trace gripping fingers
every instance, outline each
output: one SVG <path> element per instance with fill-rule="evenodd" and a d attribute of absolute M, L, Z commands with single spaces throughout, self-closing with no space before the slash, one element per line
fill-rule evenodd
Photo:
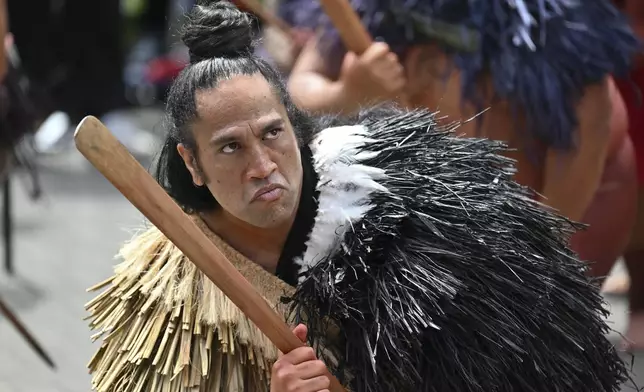
<path fill-rule="evenodd" d="M 315 361 L 317 358 L 315 352 L 313 348 L 306 346 L 308 347 L 301 347 L 291 351 L 283 356 L 280 360 L 291 364 L 296 365 L 309 361 Z"/>
<path fill-rule="evenodd" d="M 385 59 L 389 53 L 390 55 L 390 48 L 386 43 L 382 42 L 375 42 L 362 54 L 361 59 L 366 62 L 369 63 L 380 60 Z"/>
<path fill-rule="evenodd" d="M 398 56 L 395 53 L 391 52 L 387 54 L 386 58 L 388 63 L 393 64 L 398 64 L 399 62 Z"/>
<path fill-rule="evenodd" d="M 314 378 L 303 380 L 302 379 L 299 390 L 306 391 L 318 391 L 327 390 L 330 386 L 330 379 L 326 376 L 319 376 Z"/>
<path fill-rule="evenodd" d="M 296 366 L 297 372 L 299 377 L 303 379 L 311 379 L 323 375 L 325 375 L 327 371 L 326 366 L 321 360 L 316 360 L 314 361 L 310 361 L 302 363 Z"/>

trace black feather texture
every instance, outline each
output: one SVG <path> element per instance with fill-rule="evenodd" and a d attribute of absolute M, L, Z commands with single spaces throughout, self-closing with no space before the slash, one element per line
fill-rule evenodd
<path fill-rule="evenodd" d="M 630 377 L 614 346 L 604 336 L 610 330 L 602 318 L 606 313 L 599 290 L 585 274 L 587 268 L 567 246 L 567 239 L 577 226 L 530 199 L 530 192 L 512 180 L 513 161 L 500 155 L 506 146 L 489 140 L 454 137 L 453 129 L 437 127 L 434 115 L 428 111 L 408 112 L 377 108 L 345 122 L 367 126 L 371 137 L 359 150 L 380 152 L 375 156 L 356 163 L 386 170 L 387 178 L 378 181 L 390 191 L 370 194 L 371 209 L 346 233 L 338 250 L 304 273 L 291 303 L 296 314 L 317 314 L 307 321 L 311 343 L 328 334 L 328 319 L 339 325 L 343 341 L 335 354 L 342 359 L 336 374 L 351 373 L 350 389 L 356 392 L 395 391 L 469 391 L 584 392 L 616 391 Z"/>

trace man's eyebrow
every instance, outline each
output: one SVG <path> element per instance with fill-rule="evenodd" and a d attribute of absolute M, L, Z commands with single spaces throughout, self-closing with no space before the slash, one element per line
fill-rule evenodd
<path fill-rule="evenodd" d="M 284 120 L 281 118 L 277 118 L 270 121 L 262 127 L 262 132 L 267 132 L 284 125 Z"/>
<path fill-rule="evenodd" d="M 223 130 L 211 138 L 209 142 L 210 145 L 225 145 L 237 141 L 238 137 L 230 130 Z M 281 118 L 276 118 L 269 121 L 261 126 L 261 132 L 263 133 L 267 132 L 284 125 L 284 120 Z"/>
<path fill-rule="evenodd" d="M 209 142 L 209 144 L 214 145 L 225 145 L 237 141 L 237 137 L 226 132 L 222 132 L 220 135 L 216 135 L 211 138 Z"/>

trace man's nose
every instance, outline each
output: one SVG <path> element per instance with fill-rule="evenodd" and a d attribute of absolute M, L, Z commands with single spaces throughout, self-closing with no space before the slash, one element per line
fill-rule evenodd
<path fill-rule="evenodd" d="M 260 147 L 253 150 L 252 155 L 248 169 L 247 176 L 252 179 L 254 178 L 259 179 L 263 179 L 268 177 L 277 169 L 277 165 L 265 149 Z"/>

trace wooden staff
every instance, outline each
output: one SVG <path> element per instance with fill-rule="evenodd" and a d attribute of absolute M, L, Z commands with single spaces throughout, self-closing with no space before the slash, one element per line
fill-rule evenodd
<path fill-rule="evenodd" d="M 304 345 L 278 315 L 252 286 L 172 199 L 153 178 L 97 118 L 89 116 L 83 119 L 78 126 L 74 136 L 76 147 L 113 185 L 187 256 L 276 346 L 284 354 Z M 337 379 L 328 373 L 331 383 L 331 392 L 341 392 L 345 390 Z"/>
<path fill-rule="evenodd" d="M 293 37 L 293 33 L 291 27 L 285 21 L 266 9 L 265 7 L 256 0 L 235 0 L 241 4 L 245 7 L 252 12 L 264 22 L 277 28 L 289 37 Z"/>
<path fill-rule="evenodd" d="M 372 39 L 367 31 L 362 24 L 360 19 L 347 0 L 320 0 L 322 7 L 331 20 L 333 24 L 338 31 L 345 45 L 350 51 L 360 55 L 366 51 L 372 43 Z"/>
<path fill-rule="evenodd" d="M 373 41 L 369 34 L 363 25 L 359 17 L 350 4 L 348 0 L 320 0 L 321 5 L 325 12 L 331 20 L 334 26 L 338 31 L 343 42 L 349 51 L 353 52 L 359 55 L 363 54 L 369 47 Z M 398 98 L 399 102 L 402 106 L 409 107 L 408 99 L 404 94 Z"/>
<path fill-rule="evenodd" d="M 27 329 L 10 308 L 6 305 L 2 299 L 0 299 L 0 313 L 2 313 L 17 330 L 21 336 L 25 339 L 30 346 L 47 364 L 50 368 L 55 368 L 55 365 L 51 358 L 42 347 L 35 338 Z"/>

